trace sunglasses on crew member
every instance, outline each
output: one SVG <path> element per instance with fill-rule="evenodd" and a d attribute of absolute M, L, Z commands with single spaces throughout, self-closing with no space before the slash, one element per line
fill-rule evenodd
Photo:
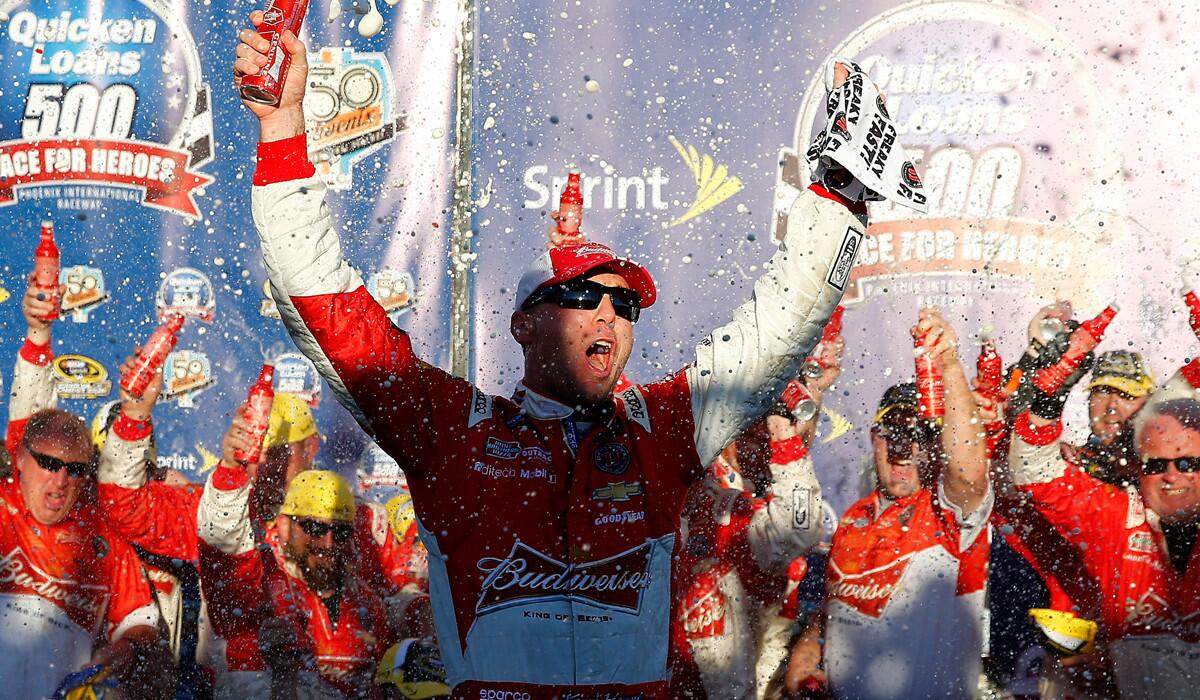
<path fill-rule="evenodd" d="M 28 444 L 23 444 L 24 448 L 41 468 L 47 471 L 56 473 L 65 468 L 69 476 L 73 478 L 82 478 L 93 474 L 97 465 L 97 460 L 94 456 L 91 460 L 84 462 L 69 462 L 34 451 Z"/>
<path fill-rule="evenodd" d="M 351 524 L 342 522 L 332 523 L 327 523 L 307 518 L 293 518 L 294 522 L 311 538 L 319 539 L 332 530 L 334 540 L 340 542 L 348 540 L 351 536 L 353 529 Z"/>
<path fill-rule="evenodd" d="M 564 309 L 591 310 L 599 307 L 605 295 L 610 296 L 615 314 L 635 324 L 640 316 L 641 305 L 640 296 L 632 289 L 606 286 L 586 279 L 569 281 L 561 284 L 549 286 L 535 291 L 522 305 L 522 310 L 527 310 L 538 304 L 545 303 L 553 303 Z"/>
<path fill-rule="evenodd" d="M 1143 474 L 1148 475 L 1156 475 L 1165 473 L 1172 463 L 1175 465 L 1176 470 L 1182 473 L 1192 473 L 1200 471 L 1200 457 L 1183 456 L 1185 457 L 1167 458 L 1154 458 L 1143 460 Z"/>

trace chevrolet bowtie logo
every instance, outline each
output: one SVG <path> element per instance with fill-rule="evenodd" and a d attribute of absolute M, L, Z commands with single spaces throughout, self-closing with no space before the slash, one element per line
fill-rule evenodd
<path fill-rule="evenodd" d="M 610 482 L 607 486 L 594 489 L 592 498 L 595 500 L 610 500 L 618 502 L 628 501 L 631 497 L 642 495 L 642 486 L 640 482 L 618 482 L 614 483 Z"/>

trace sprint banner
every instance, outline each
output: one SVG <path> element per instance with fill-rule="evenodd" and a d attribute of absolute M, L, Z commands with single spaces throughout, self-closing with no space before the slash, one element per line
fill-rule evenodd
<path fill-rule="evenodd" d="M 5 245 L 0 247 L 0 329 L 0 376 L 9 375 L 25 332 L 20 306 L 42 220 L 53 222 L 62 258 L 61 282 L 68 287 L 53 337 L 60 405 L 90 420 L 117 398 L 115 369 L 169 312 L 187 317 L 177 348 L 166 360 L 164 390 L 155 416 L 159 463 L 200 481 L 216 463 L 230 411 L 244 399 L 263 362 L 276 363 L 276 390 L 300 394 L 315 407 L 326 447 L 320 459 L 329 467 L 395 476 L 395 468 L 362 447 L 366 439 L 335 402 L 325 400 L 315 369 L 289 341 L 269 296 L 249 206 L 258 127 L 230 84 L 236 34 L 258 2 L 155 0 L 0 0 L 0 211 L 5 218 Z M 332 0 L 312 5 L 301 37 L 308 47 L 310 69 L 306 108 L 310 156 L 327 184 L 349 258 L 398 323 L 412 329 L 425 358 L 444 365 L 446 358 L 448 194 L 453 181 L 453 102 L 460 9 L 456 3 L 361 3 Z"/>
<path fill-rule="evenodd" d="M 635 381 L 654 381 L 688 364 L 697 341 L 751 295 L 751 286 L 786 228 L 792 202 L 811 180 L 804 153 L 825 122 L 822 66 L 835 55 L 856 61 L 883 92 L 901 144 L 923 178 L 929 209 L 924 215 L 883 201 L 871 204 L 871 226 L 859 252 L 845 294 L 846 369 L 827 401 L 814 455 L 825 493 L 838 514 L 871 487 L 868 427 L 885 388 L 914 377 L 910 330 L 922 305 L 940 306 L 960 333 L 968 376 L 973 376 L 981 329 L 991 326 L 1007 363 L 1024 350 L 1027 322 L 1038 308 L 1061 297 L 1073 301 L 1079 318 L 1093 315 L 1115 297 L 1123 306 L 1109 336 L 1133 344 L 1168 374 L 1190 337 L 1178 305 L 1178 266 L 1188 260 L 1186 236 L 1170 232 L 1151 236 L 1127 214 L 1126 154 L 1144 150 L 1140 120 L 1134 136 L 1118 133 L 1108 81 L 1120 79 L 1119 62 L 1093 58 L 1094 35 L 1078 33 L 1097 18 L 1072 23 L 1061 11 L 980 0 L 857 3 L 853 12 L 799 0 L 682 6 L 664 1 L 578 5 L 501 0 L 482 12 L 474 125 L 479 267 L 475 291 L 477 375 L 490 392 L 521 377 L 521 359 L 507 331 L 516 283 L 527 260 L 542 250 L 568 169 L 583 171 L 584 234 L 646 264 L 659 284 L 659 302 L 640 320 L 628 375 Z M 1151 90 L 1129 87 L 1135 114 Z M 1079 404 L 1068 422 L 1087 432 Z M 1128 260 L 1146 262 L 1131 275 Z"/>

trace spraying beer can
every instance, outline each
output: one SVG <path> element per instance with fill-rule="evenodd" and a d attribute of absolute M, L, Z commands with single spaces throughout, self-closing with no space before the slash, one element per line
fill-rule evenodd
<path fill-rule="evenodd" d="M 568 181 L 561 194 L 557 227 L 557 232 L 561 237 L 578 237 L 583 213 L 583 198 L 581 186 L 581 174 L 577 172 L 568 172 Z"/>
<path fill-rule="evenodd" d="M 812 420 L 816 416 L 819 409 L 817 403 L 803 383 L 796 379 L 792 379 L 787 384 L 781 398 L 786 407 L 797 422 L 802 423 Z"/>
<path fill-rule="evenodd" d="M 919 414 L 925 418 L 939 421 L 945 416 L 945 406 L 944 383 L 942 372 L 937 360 L 928 353 L 923 345 L 925 336 L 921 335 L 914 342 L 915 372 L 919 396 Z"/>
<path fill-rule="evenodd" d="M 34 278 L 33 283 L 36 288 L 43 291 L 51 298 L 56 298 L 59 290 L 60 270 L 60 252 L 55 242 L 53 221 L 44 220 L 41 224 L 39 244 L 35 251 L 34 262 Z M 57 319 L 59 315 L 58 304 L 43 320 L 50 321 Z"/>
<path fill-rule="evenodd" d="M 240 93 L 244 99 L 266 105 L 278 105 L 291 61 L 291 55 L 282 44 L 282 34 L 289 29 L 298 36 L 308 5 L 308 0 L 270 0 L 264 10 L 264 20 L 259 26 L 259 34 L 271 43 L 265 55 L 268 63 L 255 75 L 247 75 L 242 78 Z"/>
<path fill-rule="evenodd" d="M 155 330 L 136 359 L 134 369 L 122 378 L 121 385 L 131 395 L 141 397 L 155 375 L 164 364 L 168 355 L 177 343 L 177 335 L 184 322 L 184 316 L 173 315 Z"/>
<path fill-rule="evenodd" d="M 270 419 L 274 398 L 273 382 L 274 368 L 272 364 L 264 364 L 255 383 L 248 392 L 247 408 L 245 414 L 248 424 L 248 434 L 251 447 L 247 452 L 237 448 L 234 453 L 234 459 L 240 462 L 258 462 L 261 458 L 263 443 L 270 425 Z"/>

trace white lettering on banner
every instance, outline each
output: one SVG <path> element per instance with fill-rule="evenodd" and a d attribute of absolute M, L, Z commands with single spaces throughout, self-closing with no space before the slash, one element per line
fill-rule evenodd
<path fill-rule="evenodd" d="M 195 455 L 189 454 L 185 455 L 181 454 L 171 454 L 167 455 L 158 455 L 156 459 L 158 467 L 183 471 L 195 471 L 197 468 L 197 459 Z"/>
<path fill-rule="evenodd" d="M 31 49 L 29 71 L 31 75 L 69 75 L 97 76 L 110 75 L 132 76 L 140 72 L 142 55 L 140 50 L 118 51 L 103 50 L 103 45 L 149 45 L 154 43 L 157 36 L 158 21 L 154 19 L 134 18 L 76 18 L 69 12 L 63 12 L 57 17 L 47 19 L 27 10 L 15 14 L 9 22 L 9 38 L 18 45 Z M 63 49 L 50 53 L 44 47 L 56 44 L 85 44 L 88 48 L 78 51 Z"/>
<path fill-rule="evenodd" d="M 944 55 L 926 54 L 920 64 L 905 64 L 893 63 L 883 55 L 873 54 L 862 59 L 859 64 L 881 91 L 888 95 L 889 111 L 898 112 L 892 106 L 892 96 L 911 93 L 934 94 L 981 94 L 988 95 L 1047 90 L 1053 77 L 1051 69 L 1043 62 L 983 62 L 974 56 L 961 61 L 948 60 Z"/>
<path fill-rule="evenodd" d="M 625 176 L 611 175 L 595 176 L 583 175 L 581 182 L 585 207 L 611 209 L 665 209 L 669 206 L 663 198 L 663 187 L 670 182 L 661 166 L 657 166 L 639 176 Z M 557 202 L 566 183 L 566 177 L 553 177 L 548 184 L 545 180 L 550 168 L 544 165 L 537 165 L 526 168 L 523 179 L 524 185 L 531 194 L 524 201 L 524 209 L 538 209 Z M 646 198 L 647 189 L 650 194 L 649 205 Z M 631 191 L 633 196 L 630 202 Z"/>
<path fill-rule="evenodd" d="M 108 599 L 107 589 L 103 586 L 81 583 L 52 577 L 41 571 L 27 560 L 19 547 L 14 547 L 9 553 L 0 559 L 0 590 L 18 592 L 25 589 L 66 608 L 82 611 L 92 619 L 97 619 L 103 611 Z"/>

